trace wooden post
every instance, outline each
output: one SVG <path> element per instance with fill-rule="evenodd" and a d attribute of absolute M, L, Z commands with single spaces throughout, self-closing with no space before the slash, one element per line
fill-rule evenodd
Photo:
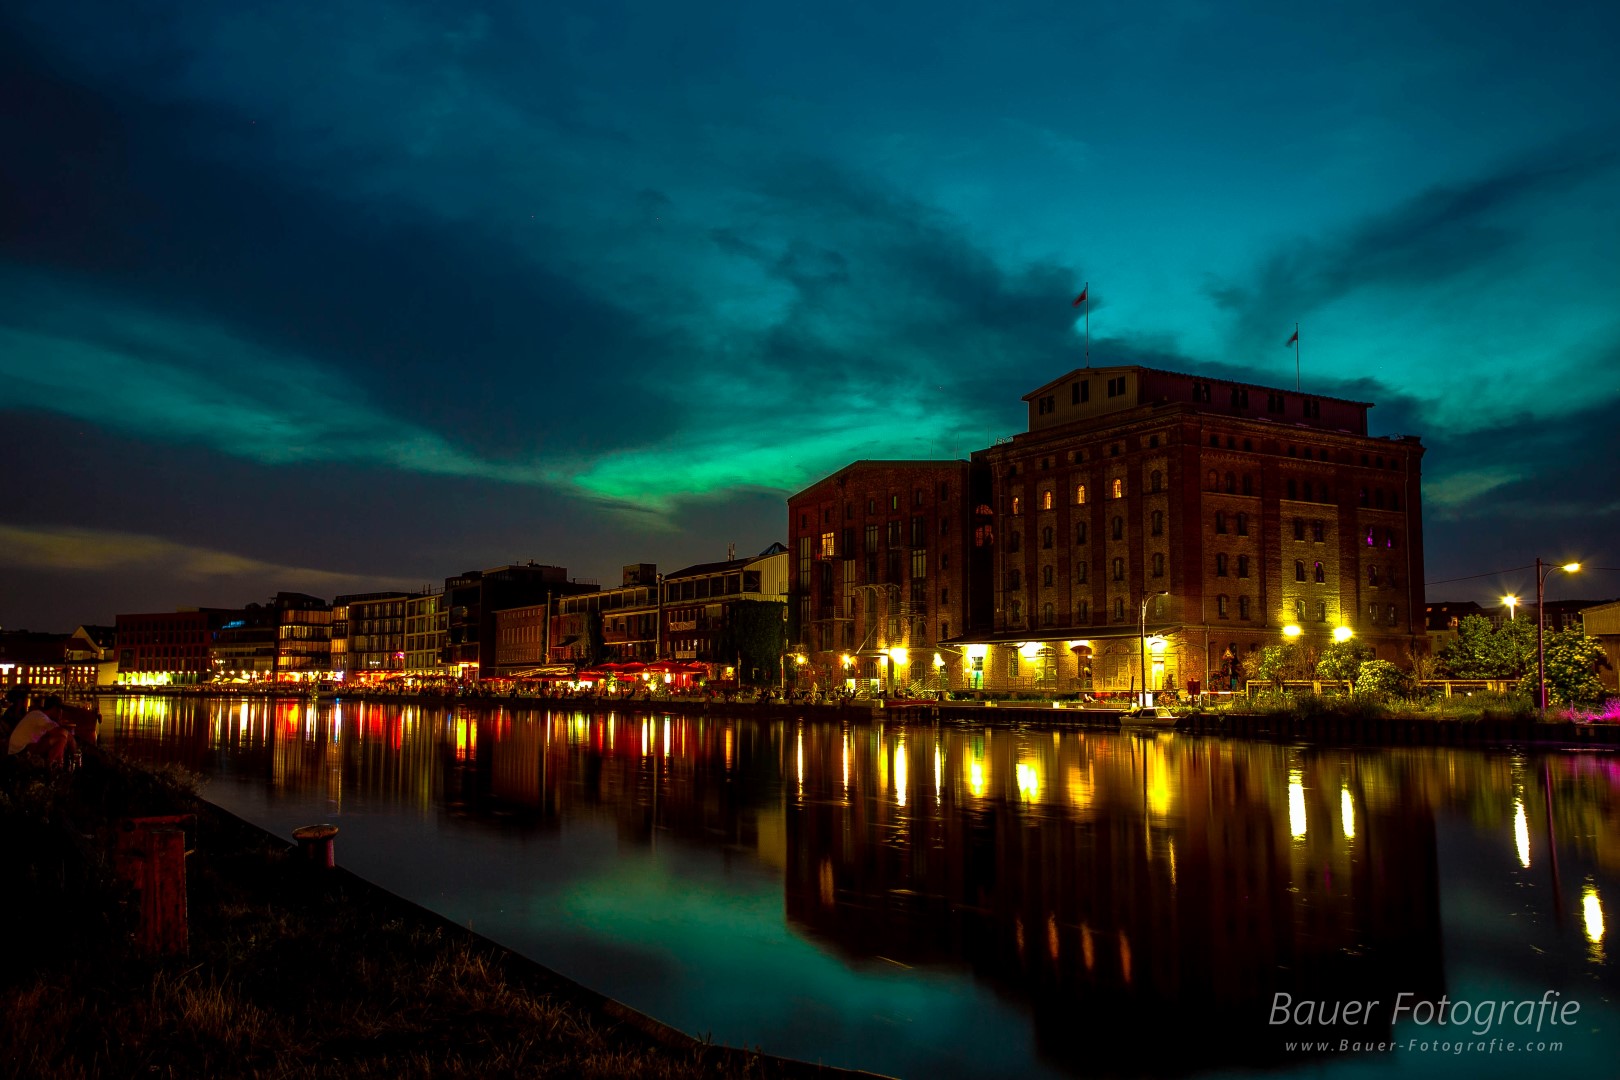
<path fill-rule="evenodd" d="M 115 870 L 134 890 L 138 907 L 136 938 L 139 949 L 150 955 L 184 955 L 188 950 L 188 915 L 184 858 L 186 853 L 184 824 L 192 819 L 191 815 L 125 819 L 115 841 Z"/>
<path fill-rule="evenodd" d="M 311 863 L 319 868 L 328 869 L 335 867 L 334 837 L 338 832 L 338 827 L 328 824 L 299 827 L 292 834 L 299 845 L 301 854 Z"/>

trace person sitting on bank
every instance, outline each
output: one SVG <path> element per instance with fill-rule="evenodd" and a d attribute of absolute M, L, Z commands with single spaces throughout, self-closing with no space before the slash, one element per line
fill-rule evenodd
<path fill-rule="evenodd" d="M 28 689 L 26 685 L 17 685 L 6 692 L 4 710 L 0 714 L 0 739 L 7 739 L 23 716 L 27 714 Z"/>
<path fill-rule="evenodd" d="M 13 755 L 23 754 L 49 765 L 60 765 L 68 753 L 76 749 L 74 738 L 61 723 L 63 703 L 60 697 L 52 695 L 44 699 L 38 708 L 25 714 L 12 732 L 8 741 L 8 754 Z"/>

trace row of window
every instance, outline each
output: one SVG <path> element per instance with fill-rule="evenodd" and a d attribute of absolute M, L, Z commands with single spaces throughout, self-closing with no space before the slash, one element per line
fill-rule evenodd
<path fill-rule="evenodd" d="M 925 488 L 914 488 L 912 492 L 911 503 L 912 507 L 919 508 L 925 506 L 927 493 Z M 900 511 L 902 504 L 902 495 L 892 491 L 887 498 L 889 512 Z M 938 501 L 943 502 L 949 498 L 951 484 L 947 481 L 940 481 L 937 488 Z M 879 500 L 875 497 L 869 497 L 866 502 L 866 516 L 875 516 L 878 512 Z M 853 520 L 855 516 L 856 503 L 846 502 L 844 506 L 844 520 Z M 809 512 L 800 511 L 800 529 L 809 529 Z M 823 507 L 821 511 L 821 523 L 828 523 L 831 519 L 831 507 Z"/>

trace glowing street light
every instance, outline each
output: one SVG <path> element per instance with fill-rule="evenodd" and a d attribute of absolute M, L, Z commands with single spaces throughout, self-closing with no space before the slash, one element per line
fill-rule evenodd
<path fill-rule="evenodd" d="M 1333 638 L 1335 642 L 1342 643 L 1347 641 L 1353 636 L 1353 632 L 1350 627 L 1341 625 L 1333 630 Z"/>
<path fill-rule="evenodd" d="M 1516 617 L 1516 607 L 1519 602 L 1519 598 L 1515 595 L 1509 594 L 1501 598 L 1502 603 L 1507 606 L 1510 614 L 1510 621 L 1514 621 Z"/>
<path fill-rule="evenodd" d="M 1545 675 L 1544 628 L 1544 596 L 1546 579 L 1554 570 L 1561 570 L 1573 574 L 1581 569 L 1580 562 L 1572 562 L 1557 566 L 1545 565 L 1539 556 L 1536 560 L 1538 621 L 1537 630 L 1538 675 L 1538 707 L 1544 713 L 1547 707 L 1547 696 Z"/>
<path fill-rule="evenodd" d="M 1285 637 L 1292 639 L 1300 637 L 1302 633 L 1302 628 L 1295 624 L 1289 624 L 1282 627 L 1282 632 Z"/>

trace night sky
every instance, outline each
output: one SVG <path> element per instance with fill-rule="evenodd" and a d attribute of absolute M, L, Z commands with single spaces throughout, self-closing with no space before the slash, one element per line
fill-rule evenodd
<path fill-rule="evenodd" d="M 466 569 L 533 558 L 612 585 L 629 561 L 675 567 L 785 540 L 785 494 L 860 456 L 961 456 L 1023 426 L 1022 394 L 1083 363 L 1073 295 L 1091 282 L 1093 363 L 1138 362 L 1292 387 L 1297 320 L 1307 390 L 1375 402 L 1373 433 L 1423 435 L 1430 581 L 1552 558 L 1620 567 L 1620 66 L 1617 4 L 1243 4 L 685 4 L 111 3 L 11 0 L 0 23 L 0 582 L 0 626 L 61 629 L 127 612 L 425 584 Z M 1430 588 L 1431 599 L 1481 598 L 1533 584 L 1523 575 Z M 1620 574 L 1596 575 L 1549 595 L 1620 596 Z"/>

